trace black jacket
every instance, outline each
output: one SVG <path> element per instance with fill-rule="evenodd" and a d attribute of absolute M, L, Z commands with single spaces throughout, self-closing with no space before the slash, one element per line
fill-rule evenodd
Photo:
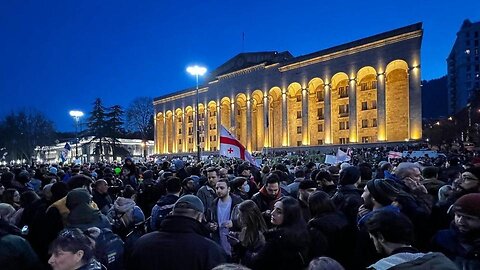
<path fill-rule="evenodd" d="M 129 262 L 129 269 L 134 270 L 134 269 L 153 270 L 157 269 L 168 270 L 184 269 L 195 270 L 209 270 L 218 265 L 226 262 L 226 255 L 221 247 L 211 240 L 205 237 L 207 233 L 201 224 L 192 218 L 172 215 L 165 218 L 162 224 L 160 231 L 149 233 L 141 237 L 135 244 Z"/>
<path fill-rule="evenodd" d="M 261 249 L 252 259 L 252 264 L 251 268 L 254 270 L 297 270 L 304 269 L 308 262 L 308 249 L 309 237 L 307 231 L 303 237 L 296 238 L 295 240 L 288 236 L 284 230 L 280 229 L 273 229 L 265 233 L 266 244 Z"/>
<path fill-rule="evenodd" d="M 339 210 L 344 213 L 348 221 L 351 226 L 356 226 L 357 221 L 358 209 L 363 203 L 363 199 L 361 197 L 361 191 L 356 188 L 352 185 L 346 185 L 342 186 L 339 186 L 336 193 L 332 198 L 333 201 Z"/>

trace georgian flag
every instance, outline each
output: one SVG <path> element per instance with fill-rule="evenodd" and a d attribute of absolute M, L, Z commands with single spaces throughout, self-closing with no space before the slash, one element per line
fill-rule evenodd
<path fill-rule="evenodd" d="M 222 125 L 220 127 L 220 155 L 231 158 L 239 158 L 248 162 L 255 166 L 257 166 L 255 159 L 251 155 L 239 141 Z"/>

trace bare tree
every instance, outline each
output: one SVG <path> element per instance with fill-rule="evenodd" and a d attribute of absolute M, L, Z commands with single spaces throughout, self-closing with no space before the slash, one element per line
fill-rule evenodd
<path fill-rule="evenodd" d="M 148 97 L 138 97 L 131 102 L 126 111 L 126 122 L 125 124 L 128 130 L 135 133 L 140 133 L 143 140 L 149 139 L 153 139 L 153 119 L 154 115 L 153 102 L 152 98 Z"/>

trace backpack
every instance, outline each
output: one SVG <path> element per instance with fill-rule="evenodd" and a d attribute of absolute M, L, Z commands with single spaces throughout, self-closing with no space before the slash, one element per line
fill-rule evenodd
<path fill-rule="evenodd" d="M 120 214 L 119 215 L 115 209 L 114 215 L 111 221 L 112 231 L 112 232 L 116 234 L 122 238 L 122 240 L 125 240 L 126 236 L 130 233 L 133 228 L 132 228 L 131 224 L 126 224 L 126 222 L 124 218 L 125 215 L 130 213 L 125 212 Z"/>
<path fill-rule="evenodd" d="M 100 229 L 96 227 L 88 228 L 85 234 L 88 236 L 94 241 L 95 245 L 95 258 L 103 265 L 109 270 L 123 270 L 124 250 L 124 243 L 120 237 L 107 228 Z"/>

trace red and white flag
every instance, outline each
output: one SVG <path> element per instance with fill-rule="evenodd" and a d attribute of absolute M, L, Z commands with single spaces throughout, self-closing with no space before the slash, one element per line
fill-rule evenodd
<path fill-rule="evenodd" d="M 251 155 L 239 141 L 222 125 L 220 127 L 220 155 L 232 158 L 239 158 L 246 161 L 250 162 L 252 165 L 257 166 L 255 159 Z"/>

